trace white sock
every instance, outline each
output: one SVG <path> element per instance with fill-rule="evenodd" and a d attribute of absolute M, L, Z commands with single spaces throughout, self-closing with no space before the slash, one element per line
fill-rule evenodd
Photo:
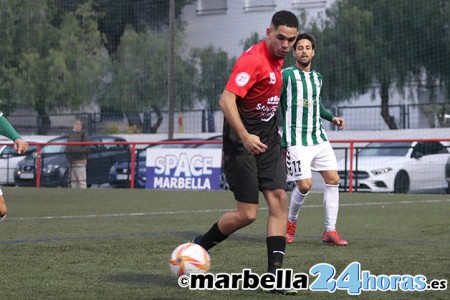
<path fill-rule="evenodd" d="M 336 231 L 336 225 L 339 207 L 339 185 L 332 185 L 326 184 L 323 199 L 323 203 L 325 210 L 325 232 Z"/>
<path fill-rule="evenodd" d="M 6 219 L 6 215 L 2 216 L 4 217 L 0 217 L 0 222 L 1 222 Z"/>
<path fill-rule="evenodd" d="M 301 194 L 297 186 L 296 186 L 292 192 L 291 196 L 291 200 L 289 210 L 288 220 L 292 223 L 296 223 L 297 222 L 299 213 L 304 202 L 309 192 L 305 194 Z"/>

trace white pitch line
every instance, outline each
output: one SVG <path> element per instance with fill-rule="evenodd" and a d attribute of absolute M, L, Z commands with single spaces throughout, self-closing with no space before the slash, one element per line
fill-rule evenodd
<path fill-rule="evenodd" d="M 58 216 L 29 217 L 17 217 L 19 218 L 9 217 L 6 219 L 10 220 L 44 220 L 67 219 L 87 218 L 110 217 L 126 217 L 141 216 L 164 215 L 189 214 L 198 213 L 203 213 L 226 212 L 234 209 L 207 209 L 205 210 L 194 210 L 186 211 L 188 210 L 176 211 L 150 212 L 132 213 L 110 214 L 98 214 L 80 215 Z M 438 199 L 434 200 L 403 201 L 381 202 L 352 203 L 341 203 L 340 206 L 343 207 L 372 206 L 379 206 L 401 204 L 432 203 L 437 203 L 450 202 L 450 199 Z M 323 205 L 304 205 L 303 208 L 319 208 L 323 207 Z M 263 207 L 258 210 L 267 210 L 267 207 Z"/>

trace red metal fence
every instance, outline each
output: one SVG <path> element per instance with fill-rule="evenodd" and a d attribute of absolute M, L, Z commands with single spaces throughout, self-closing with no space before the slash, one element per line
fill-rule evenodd
<path fill-rule="evenodd" d="M 450 138 L 446 138 L 438 139 L 435 138 L 431 139 L 370 139 L 348 140 L 332 140 L 331 142 L 339 160 L 344 160 L 346 168 L 344 173 L 349 175 L 346 179 L 349 185 L 344 188 L 347 192 L 351 193 L 355 191 L 360 191 L 354 185 L 358 180 L 355 176 L 355 170 L 357 171 L 355 164 L 359 151 L 363 149 L 370 143 L 407 143 L 411 142 L 420 143 L 441 143 L 446 150 L 439 154 L 443 157 L 450 157 Z M 82 143 L 54 142 L 30 142 L 30 145 L 37 145 L 37 149 L 34 154 L 35 162 L 35 185 L 37 188 L 41 187 L 42 165 L 42 148 L 47 145 L 125 145 L 129 147 L 130 156 L 129 160 L 131 167 L 136 165 L 136 155 L 139 148 L 141 152 L 146 147 L 151 145 L 164 144 L 221 144 L 221 140 L 190 140 L 182 141 L 178 140 L 176 141 L 138 142 L 86 142 Z M 135 183 L 136 169 L 133 167 L 130 170 L 130 188 L 135 189 Z M 11 145 L 11 143 L 3 142 L 0 145 Z M 1 159 L 6 159 L 2 155 Z M 442 174 L 443 179 L 446 174 Z"/>

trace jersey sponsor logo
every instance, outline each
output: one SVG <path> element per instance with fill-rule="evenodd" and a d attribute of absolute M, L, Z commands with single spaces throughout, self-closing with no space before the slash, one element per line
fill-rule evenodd
<path fill-rule="evenodd" d="M 238 86 L 242 87 L 244 86 L 249 82 L 250 76 L 249 74 L 245 72 L 241 72 L 236 76 L 235 81 Z"/>
<path fill-rule="evenodd" d="M 270 80 L 269 78 L 269 84 L 276 84 L 276 76 L 274 72 L 270 72 L 269 76 Z"/>
<path fill-rule="evenodd" d="M 311 104 L 310 103 L 313 105 L 317 104 L 317 99 L 302 99 L 301 101 L 303 102 L 303 106 L 306 107 L 307 107 Z"/>
<path fill-rule="evenodd" d="M 278 105 L 280 100 L 281 99 L 277 96 L 275 96 L 268 98 L 267 103 L 267 104 L 272 105 Z"/>
<path fill-rule="evenodd" d="M 261 120 L 265 122 L 267 122 L 274 117 L 275 114 L 278 107 L 278 106 L 280 99 L 278 96 L 274 96 L 267 99 L 266 104 L 264 104 L 258 103 L 255 109 L 261 113 Z"/>

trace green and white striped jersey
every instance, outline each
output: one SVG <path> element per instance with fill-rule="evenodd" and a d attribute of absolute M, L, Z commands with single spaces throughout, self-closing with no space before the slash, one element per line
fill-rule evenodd
<path fill-rule="evenodd" d="M 295 65 L 282 70 L 283 85 L 281 95 L 280 106 L 282 110 L 283 120 L 283 131 L 282 144 L 283 148 L 298 145 L 306 146 L 315 145 L 328 141 L 326 133 L 322 125 L 321 117 L 331 122 L 333 115 L 324 109 L 321 103 L 321 97 L 320 93 L 322 85 L 322 78 L 321 74 L 313 70 L 309 72 L 305 72 L 299 69 Z"/>

